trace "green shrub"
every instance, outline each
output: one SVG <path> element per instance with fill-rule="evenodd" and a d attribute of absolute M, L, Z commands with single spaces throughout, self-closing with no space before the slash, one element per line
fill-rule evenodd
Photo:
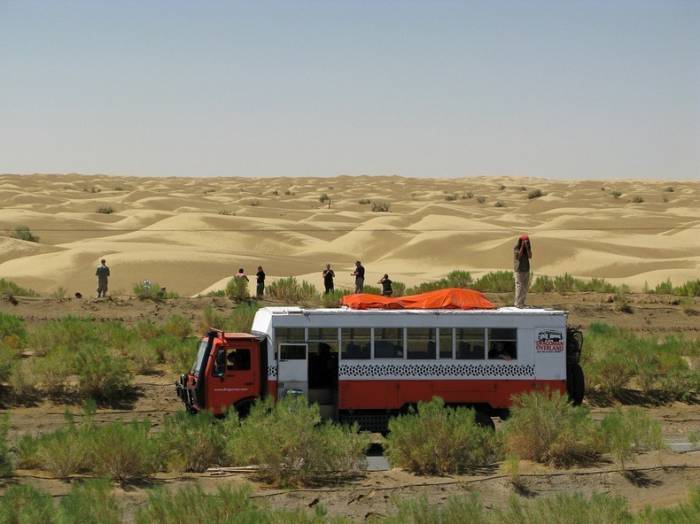
<path fill-rule="evenodd" d="M 89 480 L 75 484 L 65 497 L 61 499 L 58 511 L 58 523 L 103 524 L 122 524 L 124 520 L 122 508 L 117 499 L 112 493 L 110 483 L 106 480 Z"/>
<path fill-rule="evenodd" d="M 0 343 L 13 348 L 18 348 L 26 346 L 27 336 L 27 332 L 23 320 L 16 316 L 0 312 Z"/>
<path fill-rule="evenodd" d="M 527 193 L 527 198 L 531 200 L 534 199 L 540 198 L 540 197 L 544 196 L 544 193 L 539 189 L 535 189 L 530 191 Z"/>
<path fill-rule="evenodd" d="M 477 202 L 480 204 L 484 204 L 486 201 L 486 197 L 482 196 L 478 196 L 477 198 Z"/>
<path fill-rule="evenodd" d="M 38 296 L 37 292 L 33 290 L 21 287 L 13 282 L 0 277 L 0 294 L 7 294 L 17 296 L 27 296 L 29 297 Z"/>
<path fill-rule="evenodd" d="M 643 203 L 644 201 L 644 199 L 640 196 L 634 196 L 632 200 L 633 203 Z"/>
<path fill-rule="evenodd" d="M 104 214 L 112 214 L 114 211 L 112 207 L 110 206 L 102 206 L 97 209 L 97 213 Z"/>
<path fill-rule="evenodd" d="M 619 408 L 604 417 L 601 423 L 602 438 L 608 451 L 612 454 L 620 465 L 621 469 L 625 470 L 625 463 L 637 452 L 662 449 L 664 445 L 660 423 L 651 418 L 639 408 L 631 408 L 624 411 Z"/>
<path fill-rule="evenodd" d="M 499 208 L 506 207 L 505 203 L 499 200 L 497 200 L 493 206 Z"/>
<path fill-rule="evenodd" d="M 598 431 L 586 408 L 571 405 L 566 397 L 558 391 L 544 393 L 536 392 L 523 393 L 514 397 L 510 418 L 505 422 L 503 435 L 506 451 L 509 455 L 557 466 L 568 466 L 579 463 L 586 463 L 596 459 L 601 452 L 602 448 Z"/>
<path fill-rule="evenodd" d="M 12 472 L 12 464 L 10 459 L 9 448 L 7 441 L 7 438 L 9 430 L 9 414 L 2 414 L 0 417 L 0 477 L 9 476 Z"/>
<path fill-rule="evenodd" d="M 382 290 L 380 287 L 371 285 L 364 285 L 363 288 L 363 293 L 368 294 L 382 295 Z"/>
<path fill-rule="evenodd" d="M 248 299 L 249 295 L 248 286 L 249 282 L 244 278 L 232 277 L 228 282 L 226 286 L 225 293 L 227 297 L 233 300 L 243 301 Z"/>
<path fill-rule="evenodd" d="M 330 198 L 327 194 L 328 193 L 322 193 L 319 197 L 319 202 L 321 203 L 330 202 L 331 199 Z"/>
<path fill-rule="evenodd" d="M 455 193 L 450 193 L 446 195 L 445 196 L 445 200 L 448 201 L 456 201 L 458 197 L 457 196 Z"/>
<path fill-rule="evenodd" d="M 363 205 L 367 205 L 371 203 L 370 199 L 363 198 L 358 201 L 359 204 Z"/>
<path fill-rule="evenodd" d="M 163 356 L 159 354 L 155 347 L 146 340 L 139 340 L 129 345 L 120 352 L 120 356 L 125 358 L 131 371 L 142 374 L 146 374 L 153 373 L 159 363 L 164 361 Z"/>
<path fill-rule="evenodd" d="M 197 350 L 197 338 L 182 339 L 171 336 L 164 335 L 150 340 L 148 342 L 158 356 L 160 361 L 165 362 L 172 371 L 180 374 L 190 369 L 195 358 Z"/>
<path fill-rule="evenodd" d="M 8 348 L 1 344 L 0 345 L 0 384 L 8 381 L 12 373 L 12 370 L 15 364 L 16 358 L 15 354 Z"/>
<path fill-rule="evenodd" d="M 144 281 L 145 282 L 140 282 L 133 285 L 133 292 L 136 297 L 142 300 L 151 299 L 149 300 L 158 301 L 166 299 L 178 298 L 180 296 L 176 293 L 167 291 L 166 288 L 162 287 L 156 282 Z"/>
<path fill-rule="evenodd" d="M 50 395 L 59 395 L 65 392 L 69 377 L 73 374 L 76 367 L 74 353 L 66 347 L 60 347 L 53 349 L 42 358 L 34 360 L 32 368 L 33 376 L 42 387 L 43 390 Z"/>
<path fill-rule="evenodd" d="M 349 474 L 363 468 L 365 459 L 363 452 L 369 444 L 369 436 L 358 433 L 358 426 L 347 427 L 321 421 L 318 404 L 309 405 L 304 397 L 286 397 L 274 404 L 270 399 L 257 402 L 252 406 L 249 416 L 243 420 L 240 427 L 229 440 L 227 448 L 230 457 L 238 463 L 258 465 L 261 477 L 277 485 L 305 484 L 318 479 L 339 474 Z"/>
<path fill-rule="evenodd" d="M 390 210 L 390 203 L 385 201 L 372 201 L 371 206 L 372 213 L 373 212 L 389 212 Z"/>
<path fill-rule="evenodd" d="M 76 370 L 78 377 L 78 384 L 80 393 L 93 398 L 109 401 L 114 401 L 131 389 L 131 375 L 124 360 L 113 357 L 103 346 L 89 345 L 81 348 L 76 355 Z"/>
<path fill-rule="evenodd" d="M 616 199 L 618 199 L 622 196 L 622 192 L 616 190 L 612 190 L 610 194 Z"/>
<path fill-rule="evenodd" d="M 185 412 L 179 412 L 165 417 L 162 430 L 158 437 L 164 460 L 169 471 L 183 471 L 202 472 L 214 465 L 224 466 L 228 464 L 226 453 L 226 443 L 239 424 L 236 412 L 232 410 L 228 414 L 224 422 L 217 421 L 210 412 L 203 412 L 193 416 Z"/>
<path fill-rule="evenodd" d="M 189 320 L 181 315 L 175 314 L 168 317 L 161 327 L 162 331 L 167 335 L 171 335 L 180 338 L 187 338 L 193 334 L 193 329 Z"/>
<path fill-rule="evenodd" d="M 265 292 L 268 296 L 279 301 L 291 304 L 305 304 L 313 301 L 318 298 L 318 293 L 315 286 L 305 281 L 299 283 L 295 277 L 288 277 L 277 280 L 266 287 Z"/>
<path fill-rule="evenodd" d="M 449 288 L 468 288 L 472 287 L 474 283 L 471 275 L 469 272 L 461 270 L 452 270 L 446 277 L 436 281 L 422 283 L 418 285 L 405 290 L 405 294 L 409 295 L 422 293 L 435 290 Z"/>
<path fill-rule="evenodd" d="M 0 522 L 10 524 L 45 524 L 55 522 L 55 511 L 52 500 L 50 495 L 35 488 L 30 485 L 16 484 L 8 486 L 0 500 Z"/>
<path fill-rule="evenodd" d="M 419 474 L 435 474 L 460 473 L 488 465 L 494 462 L 498 454 L 498 448 L 494 432 L 477 424 L 474 410 L 465 408 L 446 408 L 442 399 L 435 397 L 429 402 L 419 402 L 417 411 L 389 420 L 389 433 L 386 443 L 386 456 L 393 467 L 398 466 Z"/>
<path fill-rule="evenodd" d="M 39 237 L 33 234 L 28 226 L 17 226 L 14 230 L 10 235 L 13 238 L 25 241 L 34 242 L 39 242 Z"/>
<path fill-rule="evenodd" d="M 513 291 L 515 283 L 513 273 L 510 271 L 498 271 L 494 272 L 490 272 L 483 275 L 474 282 L 473 287 L 474 289 L 487 292 L 509 292 Z"/>
<path fill-rule="evenodd" d="M 100 476 L 120 481 L 124 481 L 143 478 L 147 477 L 160 469 L 160 460 L 158 442 L 149 433 L 151 424 L 147 421 L 123 422 L 114 422 L 97 426 L 90 432 L 92 440 L 92 471 Z"/>
<path fill-rule="evenodd" d="M 351 294 L 351 292 L 347 290 L 339 289 L 335 289 L 334 291 L 326 294 L 321 294 L 321 303 L 324 308 L 335 308 L 340 307 L 342 298 L 347 295 Z"/>
<path fill-rule="evenodd" d="M 397 502 L 397 509 L 395 513 L 381 520 L 382 524 L 463 524 L 467 522 L 471 524 L 483 524 L 495 522 L 485 509 L 477 492 L 466 495 L 449 497 L 443 504 L 430 504 L 425 496 L 408 498 Z"/>
<path fill-rule="evenodd" d="M 405 295 L 406 291 L 406 286 L 403 282 L 397 281 L 392 281 L 392 289 L 393 293 L 392 296 L 395 297 L 400 297 Z"/>

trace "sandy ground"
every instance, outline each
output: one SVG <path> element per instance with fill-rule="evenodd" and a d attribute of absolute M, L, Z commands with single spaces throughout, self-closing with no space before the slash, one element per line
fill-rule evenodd
<path fill-rule="evenodd" d="M 251 483 L 255 496 L 277 507 L 312 507 L 320 503 L 332 514 L 362 520 L 372 515 L 387 515 L 393 511 L 395 501 L 424 496 L 431 502 L 440 503 L 451 495 L 478 492 L 487 508 L 503 506 L 510 496 L 536 497 L 561 492 L 579 491 L 583 493 L 604 492 L 625 496 L 634 510 L 649 504 L 658 507 L 673 505 L 686 499 L 688 487 L 700 484 L 700 452 L 676 453 L 666 451 L 639 456 L 630 466 L 632 473 L 622 475 L 615 465 L 605 458 L 592 467 L 568 470 L 557 470 L 523 461 L 520 466 L 524 487 L 516 489 L 497 466 L 469 476 L 426 477 L 413 475 L 397 469 L 371 472 L 336 486 L 297 490 L 274 489 L 256 481 L 250 473 L 231 471 L 212 471 L 202 474 L 160 474 L 145 484 L 116 486 L 116 492 L 125 504 L 129 515 L 145 502 L 148 488 L 159 486 L 173 489 L 198 481 L 208 492 L 224 484 Z M 595 321 L 602 321 L 644 333 L 681 333 L 694 338 L 700 337 L 700 317 L 689 315 L 676 298 L 641 294 L 632 296 L 632 313 L 617 312 L 606 294 L 534 294 L 529 298 L 532 304 L 566 308 L 570 313 L 570 323 L 586 326 Z M 20 299 L 17 305 L 0 300 L 0 311 L 11 312 L 24 318 L 30 327 L 46 320 L 71 314 L 90 315 L 98 319 L 114 319 L 132 323 L 142 318 L 164 318 L 173 313 L 185 315 L 197 325 L 203 307 L 209 303 L 222 310 L 233 307 L 228 300 L 219 298 L 177 299 L 158 304 L 134 299 L 90 300 Z M 148 418 L 157 430 L 166 414 L 182 410 L 173 386 L 174 374 L 164 371 L 158 374 L 136 377 L 137 397 L 117 409 L 100 407 L 95 418 L 99 422 Z M 65 408 L 79 412 L 79 406 L 48 400 L 41 400 L 25 405 L 4 405 L 2 410 L 11 412 L 11 440 L 22 434 L 48 431 L 63 425 Z M 699 405 L 679 403 L 661 405 L 630 391 L 630 402 L 641 403 L 651 416 L 661 421 L 665 438 L 670 441 L 686 440 L 690 432 L 700 431 L 700 409 Z M 0 484 L 0 489 L 11 482 L 30 483 L 60 497 L 68 491 L 73 479 L 53 479 L 46 472 L 18 470 L 13 477 Z M 613 406 L 593 401 L 592 408 L 594 416 L 601 417 Z M 508 301 L 509 295 L 488 295 L 496 302 Z M 700 310 L 700 301 L 696 301 L 695 308 Z"/>
<path fill-rule="evenodd" d="M 568 272 L 581 277 L 603 277 L 641 289 L 645 282 L 652 285 L 669 278 L 675 283 L 697 278 L 700 270 L 700 182 L 602 181 L 555 182 L 551 180 L 507 178 L 419 179 L 392 177 L 280 178 L 258 179 L 232 178 L 133 178 L 69 175 L 0 176 L 0 276 L 45 293 L 64 287 L 71 295 L 76 291 L 91 295 L 95 287 L 94 270 L 102 256 L 112 268 L 111 290 L 129 292 L 135 282 L 149 279 L 187 296 L 220 288 L 240 266 L 252 273 L 261 264 L 271 279 L 292 274 L 321 286 L 320 270 L 326 262 L 336 267 L 338 286 L 350 287 L 353 260 L 362 259 L 367 269 L 367 282 L 377 281 L 384 272 L 408 284 L 440 277 L 456 267 L 478 273 L 511 268 L 511 248 L 516 234 L 529 231 L 534 246 L 534 273 L 554 275 Z M 8 232 L 24 224 L 40 237 L 39 244 L 9 238 Z M 391 212 L 377 213 L 360 200 L 389 202 Z M 539 188 L 545 196 L 528 200 L 528 193 Z M 97 213 L 100 207 L 112 207 L 112 214 Z M 322 194 L 327 194 L 331 203 L 319 201 Z"/>

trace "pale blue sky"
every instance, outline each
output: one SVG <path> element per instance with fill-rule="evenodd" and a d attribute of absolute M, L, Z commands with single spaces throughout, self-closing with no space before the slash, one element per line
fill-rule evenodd
<path fill-rule="evenodd" d="M 0 1 L 0 172 L 69 172 L 170 176 L 329 176 L 341 174 L 394 174 L 413 176 L 519 175 L 558 178 L 698 178 L 700 174 L 700 0 L 559 1 L 251 1 L 247 2 L 175 1 Z"/>

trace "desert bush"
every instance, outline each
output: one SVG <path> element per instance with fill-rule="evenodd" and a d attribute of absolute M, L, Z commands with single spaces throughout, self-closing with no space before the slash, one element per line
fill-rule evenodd
<path fill-rule="evenodd" d="M 406 293 L 406 287 L 405 283 L 398 281 L 392 281 L 392 288 L 393 292 L 392 296 L 395 297 L 400 297 L 405 295 Z"/>
<path fill-rule="evenodd" d="M 671 186 L 669 186 L 663 189 L 664 192 L 673 192 L 676 190 Z"/>
<path fill-rule="evenodd" d="M 162 287 L 156 282 L 150 282 L 152 281 L 147 281 L 140 282 L 133 285 L 133 292 L 136 297 L 142 300 L 151 299 L 149 300 L 158 301 L 166 299 L 178 298 L 180 296 L 176 293 L 167 291 L 166 288 Z"/>
<path fill-rule="evenodd" d="M 112 207 L 110 206 L 102 206 L 104 207 L 100 207 L 97 209 L 97 213 L 104 214 L 112 214 L 114 211 Z"/>
<path fill-rule="evenodd" d="M 185 339 L 165 335 L 154 338 L 148 341 L 148 343 L 158 355 L 159 361 L 166 363 L 171 370 L 179 374 L 184 372 L 190 369 L 194 361 L 197 350 L 197 339 L 193 337 Z"/>
<path fill-rule="evenodd" d="M 644 201 L 644 199 L 640 196 L 635 196 L 632 198 L 632 202 L 635 203 L 643 203 Z"/>
<path fill-rule="evenodd" d="M 180 471 L 202 472 L 214 465 L 224 466 L 228 464 L 226 453 L 226 442 L 237 428 L 239 424 L 236 412 L 231 410 L 224 421 L 218 421 L 210 412 L 203 412 L 193 416 L 183 411 L 165 417 L 162 430 L 158 436 L 158 441 L 167 471 Z"/>
<path fill-rule="evenodd" d="M 146 374 L 153 373 L 159 363 L 164 361 L 164 359 L 153 346 L 145 340 L 139 340 L 129 345 L 120 352 L 120 355 L 126 359 L 129 369 L 135 373 Z"/>
<path fill-rule="evenodd" d="M 24 288 L 11 281 L 7 280 L 3 278 L 0 278 L 0 294 L 7 294 L 17 296 L 38 296 L 38 293 L 35 291 L 30 289 Z"/>
<path fill-rule="evenodd" d="M 398 466 L 419 474 L 435 474 L 460 473 L 491 464 L 498 455 L 498 447 L 494 432 L 477 424 L 474 410 L 465 408 L 446 408 L 442 399 L 435 397 L 429 402 L 419 402 L 417 410 L 390 420 L 389 425 L 389 434 L 386 441 L 386 456 L 393 467 Z"/>
<path fill-rule="evenodd" d="M 639 408 L 631 408 L 624 411 L 619 408 L 604 417 L 601 423 L 601 432 L 606 448 L 615 458 L 624 471 L 626 461 L 632 458 L 633 454 L 644 451 L 662 449 L 664 445 L 660 423 L 651 418 Z"/>
<path fill-rule="evenodd" d="M 586 408 L 571 405 L 566 396 L 555 392 L 530 392 L 515 396 L 510 417 L 504 425 L 503 438 L 507 453 L 526 459 L 558 466 L 568 466 L 579 463 L 585 463 L 595 459 L 603 451 L 598 431 Z"/>
<path fill-rule="evenodd" d="M 580 292 L 614 293 L 623 289 L 619 286 L 616 286 L 600 278 L 594 278 L 587 280 L 576 278 L 566 272 L 564 275 L 556 276 L 553 278 L 545 275 L 537 276 L 532 283 L 530 290 L 534 292 L 551 292 L 556 291 L 561 293 Z"/>
<path fill-rule="evenodd" d="M 57 514 L 57 522 L 62 523 L 100 524 L 120 524 L 124 522 L 123 510 L 117 499 L 112 492 L 110 483 L 105 479 L 88 480 L 75 484 L 67 494 L 61 499 Z"/>
<path fill-rule="evenodd" d="M 618 199 L 622 196 L 622 192 L 616 190 L 612 190 L 610 194 L 616 199 Z"/>
<path fill-rule="evenodd" d="M 137 421 L 126 423 L 120 421 L 96 426 L 84 436 L 92 439 L 91 450 L 91 471 L 102 477 L 120 481 L 125 481 L 147 477 L 159 469 L 161 459 L 157 440 L 150 435 L 150 423 L 146 421 Z"/>
<path fill-rule="evenodd" d="M 679 296 L 690 297 L 700 296 L 700 279 L 694 280 L 690 280 L 676 287 L 672 283 L 670 279 L 656 285 L 656 286 L 653 290 L 649 290 L 649 292 L 657 294 L 667 294 Z"/>
<path fill-rule="evenodd" d="M 478 196 L 477 198 L 477 202 L 480 204 L 484 204 L 486 200 L 486 197 L 482 196 Z"/>
<path fill-rule="evenodd" d="M 229 280 L 226 286 L 225 292 L 227 297 L 233 300 L 241 301 L 249 299 L 248 282 L 245 278 L 240 278 L 234 277 Z"/>
<path fill-rule="evenodd" d="M 123 360 L 114 357 L 103 346 L 93 345 L 88 345 L 81 348 L 76 355 L 76 371 L 78 378 L 78 387 L 81 394 L 94 398 L 107 401 L 114 401 L 131 389 L 131 382 L 132 376 Z"/>
<path fill-rule="evenodd" d="M 34 242 L 39 242 L 39 237 L 33 234 L 28 226 L 18 226 L 11 232 L 10 236 L 13 238 L 25 241 Z"/>
<path fill-rule="evenodd" d="M 628 294 L 622 291 L 618 291 L 614 297 L 614 309 L 619 312 L 628 313 L 633 313 L 633 309 L 629 300 Z"/>
<path fill-rule="evenodd" d="M 243 420 L 239 428 L 228 441 L 227 449 L 229 456 L 238 463 L 258 465 L 261 477 L 277 485 L 306 484 L 315 480 L 337 474 L 348 474 L 364 468 L 365 462 L 364 451 L 369 444 L 369 436 L 358 433 L 357 424 L 351 427 L 338 425 L 327 421 L 321 423 L 320 412 L 317 404 L 309 405 L 304 397 L 286 397 L 274 404 L 270 399 L 256 402 L 252 407 L 249 416 Z"/>
<path fill-rule="evenodd" d="M 55 522 L 55 511 L 51 495 L 37 489 L 30 485 L 22 484 L 9 485 L 0 499 L 0 521 L 4 524 L 45 524 Z"/>
<path fill-rule="evenodd" d="M 335 289 L 334 291 L 326 294 L 321 294 L 321 303 L 324 308 L 335 308 L 340 307 L 340 304 L 343 297 L 347 295 L 352 294 L 350 291 L 341 289 Z"/>
<path fill-rule="evenodd" d="M 508 292 L 513 291 L 515 283 L 513 273 L 510 271 L 497 271 L 487 273 L 478 278 L 473 284 L 472 287 L 477 290 L 488 292 Z"/>
<path fill-rule="evenodd" d="M 447 288 L 468 288 L 472 286 L 474 282 L 470 273 L 462 270 L 452 270 L 446 277 L 436 281 L 422 283 L 418 285 L 405 290 L 405 294 L 409 295 Z"/>
<path fill-rule="evenodd" d="M 527 193 L 527 198 L 531 200 L 534 199 L 544 196 L 544 193 L 539 189 L 535 189 L 530 191 Z"/>
<path fill-rule="evenodd" d="M 368 294 L 382 295 L 382 290 L 380 287 L 373 285 L 364 285 L 363 288 L 363 293 Z"/>
<path fill-rule="evenodd" d="M 12 463 L 10 459 L 9 447 L 8 445 L 7 438 L 9 430 L 9 414 L 0 414 L 0 477 L 9 476 L 12 472 Z"/>
<path fill-rule="evenodd" d="M 497 200 L 493 206 L 499 208 L 506 207 L 504 202 Z"/>
<path fill-rule="evenodd" d="M 9 347 L 16 348 L 24 347 L 26 345 L 27 337 L 27 332 L 23 320 L 16 316 L 0 312 L 0 343 L 2 343 Z"/>
<path fill-rule="evenodd" d="M 457 196 L 455 193 L 450 193 L 446 195 L 445 196 L 445 200 L 448 201 L 456 201 L 458 197 Z"/>
<path fill-rule="evenodd" d="M 0 343 L 0 384 L 6 382 L 10 377 L 12 373 L 12 370 L 16 360 L 16 356 L 11 350 Z"/>
<path fill-rule="evenodd" d="M 248 201 L 248 205 L 249 205 L 252 207 L 257 207 L 261 205 L 261 204 L 260 200 L 256 199 L 255 199 Z"/>
<path fill-rule="evenodd" d="M 73 374 L 76 366 L 74 353 L 66 347 L 57 347 L 48 352 L 43 358 L 37 359 L 33 362 L 32 371 L 32 375 L 45 392 L 53 396 L 62 394 L 65 391 L 69 377 Z"/>
<path fill-rule="evenodd" d="M 308 303 L 318 298 L 318 293 L 315 286 L 305 281 L 299 283 L 295 277 L 288 277 L 277 280 L 266 287 L 265 292 L 268 296 L 274 299 L 291 304 Z"/>
<path fill-rule="evenodd" d="M 472 199 L 474 196 L 473 192 L 472 192 L 468 191 L 470 192 L 465 192 L 462 196 L 463 199 Z"/>
<path fill-rule="evenodd" d="M 87 433 L 84 426 L 77 426 L 71 417 L 67 415 L 68 422 L 67 426 L 36 437 L 27 436 L 23 437 L 18 448 L 18 466 L 25 468 L 39 468 L 51 472 L 54 476 L 63 477 L 78 473 L 89 472 L 92 464 L 92 443 L 83 434 Z"/>
<path fill-rule="evenodd" d="M 9 376 L 7 380 L 13 396 L 17 401 L 25 401 L 35 393 L 35 379 L 31 368 L 31 364 L 27 361 L 19 360 L 14 362 L 11 368 Z"/>
<path fill-rule="evenodd" d="M 367 205 L 371 203 L 370 199 L 363 198 L 358 201 L 359 204 L 363 205 Z"/>
<path fill-rule="evenodd" d="M 161 327 L 162 331 L 167 335 L 171 335 L 180 338 L 187 338 L 193 334 L 193 329 L 189 320 L 181 315 L 175 314 L 168 317 Z"/>
<path fill-rule="evenodd" d="M 372 201 L 371 204 L 371 211 L 374 212 L 389 212 L 390 210 L 390 203 L 385 201 Z"/>
<path fill-rule="evenodd" d="M 319 202 L 322 203 L 328 202 L 331 200 L 327 193 L 322 193 L 319 197 Z"/>

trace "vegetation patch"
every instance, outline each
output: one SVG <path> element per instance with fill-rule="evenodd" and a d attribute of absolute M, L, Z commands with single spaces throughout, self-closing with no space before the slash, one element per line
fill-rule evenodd
<path fill-rule="evenodd" d="M 308 304 L 318 300 L 318 293 L 314 285 L 304 281 L 298 282 L 295 277 L 286 277 L 278 280 L 272 283 L 265 288 L 265 293 L 271 298 L 287 303 L 293 303 Z"/>
<path fill-rule="evenodd" d="M 318 404 L 309 405 L 305 397 L 286 397 L 274 404 L 271 399 L 256 402 L 252 407 L 249 416 L 242 420 L 240 427 L 228 441 L 227 448 L 230 458 L 240 464 L 257 464 L 262 478 L 277 485 L 309 484 L 324 479 L 349 475 L 365 468 L 364 451 L 369 444 L 369 436 L 358 432 L 357 424 L 350 427 L 321 421 Z"/>
<path fill-rule="evenodd" d="M 140 282 L 133 285 L 133 292 L 136 297 L 142 300 L 148 300 L 159 301 L 167 299 L 179 298 L 178 294 L 174 292 L 170 292 L 156 282 L 144 281 L 145 282 Z"/>
<path fill-rule="evenodd" d="M 3 278 L 0 278 L 0 294 L 7 294 L 17 296 L 25 296 L 32 297 L 40 295 L 36 291 L 26 288 L 20 286 L 11 281 L 7 280 Z"/>
<path fill-rule="evenodd" d="M 530 191 L 527 193 L 527 198 L 531 200 L 539 198 L 545 195 L 545 193 L 539 189 L 535 189 Z"/>
<path fill-rule="evenodd" d="M 225 291 L 226 296 L 232 300 L 241 301 L 247 300 L 249 297 L 248 284 L 250 283 L 245 278 L 233 277 L 228 281 L 226 286 Z"/>
<path fill-rule="evenodd" d="M 499 456 L 499 448 L 494 430 L 480 426 L 476 421 L 474 409 L 464 408 L 446 408 L 442 399 L 435 397 L 431 402 L 419 402 L 417 410 L 390 420 L 386 446 L 386 456 L 393 467 L 398 466 L 419 474 L 438 474 L 461 473 L 492 464 Z"/>
<path fill-rule="evenodd" d="M 376 200 L 371 202 L 371 211 L 374 212 L 389 212 L 390 210 L 390 203 L 386 201 L 380 201 Z"/>
<path fill-rule="evenodd" d="M 10 236 L 13 238 L 25 241 L 34 242 L 39 242 L 39 237 L 33 234 L 28 226 L 18 226 L 11 232 Z"/>
<path fill-rule="evenodd" d="M 97 209 L 97 213 L 104 214 L 112 214 L 114 211 L 112 207 L 110 206 L 102 206 L 104 207 L 100 207 Z"/>
<path fill-rule="evenodd" d="M 557 292 L 561 293 L 584 292 L 610 293 L 625 292 L 629 292 L 629 288 L 625 285 L 619 286 L 614 285 L 601 278 L 594 278 L 587 280 L 574 277 L 567 272 L 563 275 L 551 277 L 545 275 L 537 276 L 529 289 L 534 292 Z"/>

